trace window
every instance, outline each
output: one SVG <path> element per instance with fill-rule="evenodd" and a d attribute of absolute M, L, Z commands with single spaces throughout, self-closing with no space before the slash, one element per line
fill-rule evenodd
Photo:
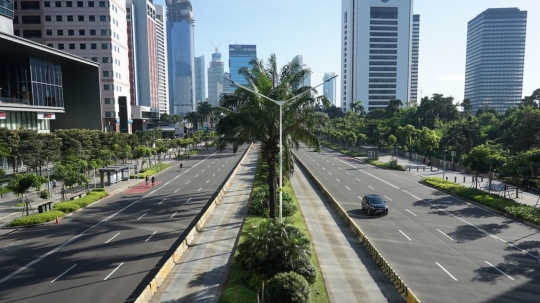
<path fill-rule="evenodd" d="M 101 45 L 101 49 L 107 49 L 107 43 L 102 43 Z"/>
<path fill-rule="evenodd" d="M 80 49 L 86 49 L 86 44 L 85 43 L 81 43 L 80 45 Z"/>
<path fill-rule="evenodd" d="M 53 44 L 47 44 L 47 46 L 52 48 L 53 46 Z"/>
<path fill-rule="evenodd" d="M 52 19 L 50 15 L 46 15 L 45 17 L 45 21 L 51 21 Z"/>
<path fill-rule="evenodd" d="M 104 90 L 108 91 L 109 89 L 110 91 L 110 85 L 109 84 L 105 84 L 104 86 Z"/>
<path fill-rule="evenodd" d="M 397 48 L 397 44 L 370 44 L 370 48 Z"/>
<path fill-rule="evenodd" d="M 112 117 L 112 115 L 110 111 L 106 111 L 108 112 L 105 112 L 105 117 Z"/>
<path fill-rule="evenodd" d="M 392 27 L 376 26 L 370 26 L 370 30 L 378 30 L 393 31 L 397 31 L 397 27 Z"/>
<path fill-rule="evenodd" d="M 96 34 L 96 30 L 95 29 L 91 29 L 90 31 L 90 35 L 93 36 L 97 35 Z"/>
<path fill-rule="evenodd" d="M 395 61 L 370 61 L 369 65 L 397 65 L 397 62 Z"/>
<path fill-rule="evenodd" d="M 370 18 L 375 19 L 397 19 L 398 17 L 398 8 L 396 7 L 371 7 L 370 10 Z"/>
<path fill-rule="evenodd" d="M 51 6 L 51 2 L 49 1 L 44 1 L 44 7 L 51 7 L 50 4 Z"/>
<path fill-rule="evenodd" d="M 79 35 L 84 36 L 85 34 L 85 30 L 84 29 L 80 29 L 79 31 Z"/>
<path fill-rule="evenodd" d="M 58 49 L 64 49 L 64 44 L 58 44 Z"/>
<path fill-rule="evenodd" d="M 55 7 L 61 7 L 61 1 L 55 1 Z"/>
<path fill-rule="evenodd" d="M 40 16 L 22 16 L 22 24 L 41 24 L 41 20 Z"/>
<path fill-rule="evenodd" d="M 46 29 L 46 35 L 48 36 L 52 36 L 52 30 L 48 29 L 47 31 Z"/>
<path fill-rule="evenodd" d="M 63 36 L 63 30 L 57 30 L 57 35 L 59 36 Z"/>
<path fill-rule="evenodd" d="M 106 57 L 102 57 L 102 63 L 109 63 L 109 60 L 108 59 L 110 58 Z"/>
<path fill-rule="evenodd" d="M 62 16 L 61 15 L 57 15 L 56 17 L 56 21 L 60 21 L 61 23 L 62 19 Z"/>
<path fill-rule="evenodd" d="M 104 22 L 108 20 L 107 19 L 105 15 L 100 15 L 100 21 Z"/>
<path fill-rule="evenodd" d="M 397 50 L 370 50 L 370 54 L 397 54 Z"/>
<path fill-rule="evenodd" d="M 70 43 L 69 45 L 69 49 L 75 49 L 75 44 Z"/>
<path fill-rule="evenodd" d="M 370 42 L 397 42 L 397 38 L 370 38 Z"/>
<path fill-rule="evenodd" d="M 91 49 L 97 49 L 97 44 L 95 43 L 91 43 Z"/>
<path fill-rule="evenodd" d="M 42 34 L 41 30 L 23 30 L 23 38 L 42 38 Z"/>
<path fill-rule="evenodd" d="M 370 24 L 389 25 L 398 25 L 398 21 L 384 21 L 376 20 L 372 20 L 371 19 Z"/>
<path fill-rule="evenodd" d="M 84 21 L 84 15 L 79 15 L 78 17 L 78 21 L 82 21 L 80 22 Z"/>
<path fill-rule="evenodd" d="M 99 7 L 107 7 L 105 5 L 105 1 L 99 1 Z"/>
<path fill-rule="evenodd" d="M 90 21 L 94 22 L 96 20 L 95 17 L 96 16 L 89 16 L 89 21 Z"/>
<path fill-rule="evenodd" d="M 22 1 L 21 4 L 21 10 L 39 10 L 40 8 L 39 1 Z"/>
<path fill-rule="evenodd" d="M 94 1 L 88 1 L 88 7 L 94 7 Z"/>
<path fill-rule="evenodd" d="M 369 71 L 397 71 L 397 68 L 395 67 L 369 67 Z"/>
<path fill-rule="evenodd" d="M 109 71 L 104 71 L 102 72 L 103 76 L 104 77 L 109 77 Z"/>
<path fill-rule="evenodd" d="M 73 1 L 66 1 L 66 7 L 73 7 L 72 2 Z"/>
<path fill-rule="evenodd" d="M 74 36 L 74 30 L 73 29 L 69 29 L 68 31 L 68 35 L 70 36 Z"/>
<path fill-rule="evenodd" d="M 99 61 L 98 60 L 97 57 L 92 57 L 91 60 L 95 62 Z"/>
<path fill-rule="evenodd" d="M 74 21 L 73 16 L 72 15 L 68 15 L 67 17 L 67 21 L 71 22 Z"/>
<path fill-rule="evenodd" d="M 83 1 L 77 1 L 77 7 L 83 7 Z"/>
<path fill-rule="evenodd" d="M 107 104 L 111 104 L 111 98 L 104 98 L 104 103 Z"/>

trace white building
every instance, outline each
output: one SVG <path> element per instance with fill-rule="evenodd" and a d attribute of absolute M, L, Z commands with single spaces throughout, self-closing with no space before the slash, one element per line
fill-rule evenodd
<path fill-rule="evenodd" d="M 223 91 L 224 79 L 223 81 L 224 69 L 224 62 L 221 61 L 221 55 L 216 48 L 216 52 L 212 54 L 212 60 L 208 69 L 208 102 L 214 107 L 219 105 L 219 101 Z"/>
<path fill-rule="evenodd" d="M 307 71 L 307 73 L 304 79 L 302 86 L 311 86 L 311 68 L 307 66 L 307 65 L 303 63 L 303 57 L 302 55 L 298 55 L 294 57 L 292 61 L 298 63 L 302 69 Z"/>
<path fill-rule="evenodd" d="M 197 102 L 203 102 L 207 101 L 206 92 L 206 82 L 205 59 L 204 55 L 194 58 L 195 70 L 195 98 Z"/>
<path fill-rule="evenodd" d="M 336 101 L 337 103 L 336 94 L 336 81 L 335 77 L 332 81 L 325 82 L 329 79 L 335 76 L 335 72 L 331 72 L 327 73 L 324 73 L 323 80 L 324 84 L 323 85 L 323 95 L 335 106 L 337 106 Z"/>
<path fill-rule="evenodd" d="M 412 47 L 411 70 L 411 81 L 410 96 L 409 103 L 417 103 L 418 95 L 418 73 L 419 51 L 419 42 L 420 20 L 420 15 L 416 13 L 413 17 Z"/>
<path fill-rule="evenodd" d="M 161 5 L 154 4 L 156 12 L 156 32 L 158 60 L 158 92 L 159 110 L 160 114 L 169 113 L 168 92 L 168 75 L 167 52 L 166 41 L 167 41 L 165 25 L 165 7 Z"/>
<path fill-rule="evenodd" d="M 342 0 L 342 21 L 341 25 L 342 39 L 341 52 L 342 60 L 342 109 L 348 110 L 352 101 L 361 101 L 366 111 L 386 107 L 391 99 L 400 99 L 405 105 L 410 96 L 411 42 L 413 17 L 412 10 L 413 0 Z"/>

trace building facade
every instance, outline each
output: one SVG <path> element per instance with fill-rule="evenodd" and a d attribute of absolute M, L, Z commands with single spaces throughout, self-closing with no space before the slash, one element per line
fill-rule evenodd
<path fill-rule="evenodd" d="M 324 73 L 323 80 L 324 84 L 323 85 L 323 94 L 333 105 L 337 107 L 336 100 L 337 102 L 336 93 L 336 79 L 332 79 L 332 81 L 325 82 L 329 79 L 335 76 L 335 72 L 330 72 L 328 73 Z"/>
<path fill-rule="evenodd" d="M 13 23 L 15 35 L 94 61 L 100 63 L 101 89 L 104 122 L 107 131 L 114 131 L 131 132 L 131 119 L 126 126 L 121 127 L 119 100 L 126 100 L 130 104 L 130 90 L 127 33 L 126 10 L 126 0 L 94 1 L 28 1 L 14 0 L 15 11 Z M 130 117 L 130 109 L 128 108 L 128 117 Z"/>
<path fill-rule="evenodd" d="M 224 91 L 223 88 L 224 82 L 230 82 L 223 79 L 224 73 L 224 62 L 221 61 L 221 55 L 216 49 L 216 52 L 212 54 L 212 60 L 210 63 L 208 70 L 208 102 L 213 106 L 218 106 L 220 98 Z"/>
<path fill-rule="evenodd" d="M 522 99 L 522 90 L 527 18 L 527 11 L 522 11 L 517 8 L 492 8 L 486 10 L 468 22 L 465 82 L 465 98 L 470 98 L 473 112 L 485 107 L 492 108 L 503 114 L 508 108 L 516 106 Z"/>
<path fill-rule="evenodd" d="M 169 112 L 175 114 L 184 114 L 196 110 L 195 88 L 194 49 L 194 28 L 193 9 L 190 0 L 167 0 L 167 45 L 169 84 Z"/>
<path fill-rule="evenodd" d="M 231 85 L 230 81 L 223 80 L 223 95 L 232 93 L 231 92 Z M 230 79 L 230 73 L 226 72 L 224 72 L 223 75 L 224 78 L 226 78 Z M 220 98 L 221 100 L 221 97 Z M 219 101 L 218 102 L 219 104 Z"/>
<path fill-rule="evenodd" d="M 410 95 L 411 43 L 413 18 L 412 9 L 413 0 L 342 0 L 342 14 L 341 31 L 342 35 L 341 48 L 342 75 L 341 79 L 342 87 L 342 96 L 341 105 L 344 110 L 349 110 L 351 101 L 361 101 L 366 111 L 387 107 L 391 99 L 399 99 L 406 103 Z"/>
<path fill-rule="evenodd" d="M 292 60 L 292 62 L 295 62 L 299 64 L 302 70 L 306 70 L 306 75 L 304 78 L 304 80 L 301 86 L 311 86 L 311 68 L 304 64 L 302 55 L 296 55 Z"/>
<path fill-rule="evenodd" d="M 419 42 L 420 20 L 420 15 L 416 13 L 413 17 L 412 45 L 411 70 L 411 82 L 410 93 L 409 104 L 417 104 L 418 98 L 418 74 L 419 52 Z"/>
<path fill-rule="evenodd" d="M 158 103 L 160 115 L 161 114 L 169 113 L 168 69 L 167 58 L 167 54 L 165 22 L 165 7 L 161 5 L 155 5 L 156 13 L 156 30 L 157 52 L 158 84 Z"/>
<path fill-rule="evenodd" d="M 229 47 L 229 63 L 230 79 L 239 84 L 244 85 L 248 84 L 248 83 L 244 76 L 239 73 L 239 70 L 243 67 L 250 67 L 250 63 L 252 59 L 257 59 L 256 45 L 248 45 L 230 44 Z M 232 84 L 231 83 L 230 88 L 231 92 L 235 91 L 237 87 Z"/>
<path fill-rule="evenodd" d="M 206 78 L 205 63 L 205 59 L 204 55 L 197 57 L 196 56 L 194 60 L 195 68 L 195 98 L 197 102 L 203 102 L 207 101 L 206 94 Z"/>

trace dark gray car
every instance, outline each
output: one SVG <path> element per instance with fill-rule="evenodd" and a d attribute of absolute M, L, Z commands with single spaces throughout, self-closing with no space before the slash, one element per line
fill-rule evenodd
<path fill-rule="evenodd" d="M 368 194 L 363 197 L 362 202 L 362 208 L 366 211 L 368 215 L 384 215 L 384 216 L 388 215 L 388 206 L 386 205 L 386 201 L 385 201 L 378 195 L 372 194 Z"/>

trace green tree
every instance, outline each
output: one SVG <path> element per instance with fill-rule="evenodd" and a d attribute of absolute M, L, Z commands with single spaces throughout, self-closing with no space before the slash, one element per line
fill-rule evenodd
<path fill-rule="evenodd" d="M 430 129 L 424 126 L 417 134 L 418 135 L 416 143 L 417 143 L 417 149 L 431 159 L 431 154 L 432 156 L 433 151 L 439 148 L 439 143 L 441 139 L 439 135 L 435 131 Z"/>
<path fill-rule="evenodd" d="M 478 175 L 482 173 L 486 173 L 503 165 L 505 161 L 505 157 L 501 155 L 500 151 L 496 148 L 488 145 L 480 145 L 473 148 L 470 153 L 464 155 L 461 160 L 461 164 L 467 167 L 472 171 L 475 171 L 476 178 L 478 178 Z M 477 187 L 477 183 L 475 183 L 475 188 Z"/>
<path fill-rule="evenodd" d="M 197 108 L 197 115 L 200 119 L 206 121 L 204 122 L 208 122 L 209 118 L 212 116 L 213 112 L 213 108 L 211 104 L 205 101 L 205 102 L 200 103 Z M 209 122 L 208 124 L 208 128 L 211 128 L 211 126 Z"/>
<path fill-rule="evenodd" d="M 399 126 L 397 132 L 397 136 L 399 137 L 409 154 L 410 160 L 412 160 L 412 155 L 418 131 L 413 125 L 407 125 L 404 127 Z"/>

